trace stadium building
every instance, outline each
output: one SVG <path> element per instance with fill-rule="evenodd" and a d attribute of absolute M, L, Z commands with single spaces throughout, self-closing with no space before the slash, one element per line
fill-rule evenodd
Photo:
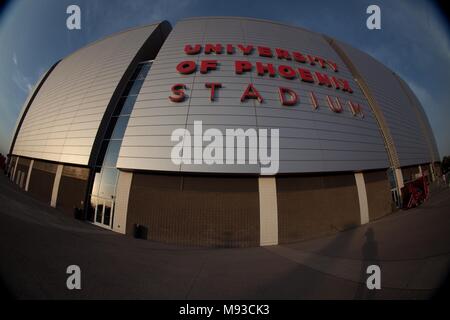
<path fill-rule="evenodd" d="M 438 170 L 439 156 L 431 128 L 420 102 L 403 79 L 369 55 L 335 39 L 297 27 L 257 19 L 226 17 L 206 17 L 181 20 L 174 28 L 166 21 L 117 33 L 84 47 L 56 63 L 40 79 L 28 97 L 17 123 L 10 150 L 8 168 L 10 179 L 29 194 L 71 215 L 77 207 L 87 221 L 114 231 L 161 242 L 198 246 L 235 247 L 267 245 L 297 241 L 331 233 L 375 220 L 396 210 L 404 183 L 426 175 L 432 182 Z M 220 161 L 225 154 L 207 147 L 230 129 L 244 131 L 244 140 L 224 138 L 227 161 Z M 271 146 L 271 157 L 261 155 L 261 140 Z M 275 140 L 264 139 L 263 130 Z M 256 154 L 260 161 L 248 160 Z M 183 133 L 174 139 L 174 132 Z M 268 169 L 268 158 L 273 170 Z"/>

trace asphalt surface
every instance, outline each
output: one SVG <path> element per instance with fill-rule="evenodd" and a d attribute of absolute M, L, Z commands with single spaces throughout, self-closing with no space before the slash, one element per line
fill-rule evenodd
<path fill-rule="evenodd" d="M 108 231 L 74 219 L 34 199 L 9 182 L 2 174 L 0 180 L 0 284 L 3 296 L 24 299 L 426 299 L 432 297 L 445 280 L 450 267 L 450 189 L 439 190 L 421 207 L 406 211 L 400 211 L 375 222 L 328 237 L 288 245 L 238 249 L 189 248 L 135 239 Z M 381 269 L 381 290 L 367 290 L 365 283 L 368 276 L 365 271 L 369 264 L 378 264 Z M 81 290 L 68 290 L 66 268 L 70 265 L 78 265 L 81 269 Z"/>

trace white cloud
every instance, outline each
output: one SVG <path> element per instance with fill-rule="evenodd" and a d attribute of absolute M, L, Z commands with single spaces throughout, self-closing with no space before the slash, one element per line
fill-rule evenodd
<path fill-rule="evenodd" d="M 15 68 L 13 72 L 12 79 L 13 81 L 20 90 L 27 94 L 31 91 L 32 87 L 32 85 L 30 77 L 25 76 L 20 70 L 16 53 L 14 51 L 12 59 L 15 66 Z"/>
<path fill-rule="evenodd" d="M 13 73 L 12 79 L 13 81 L 20 90 L 27 94 L 31 91 L 32 87 L 31 79 L 28 77 L 22 74 L 19 70 L 15 70 L 14 75 Z"/>

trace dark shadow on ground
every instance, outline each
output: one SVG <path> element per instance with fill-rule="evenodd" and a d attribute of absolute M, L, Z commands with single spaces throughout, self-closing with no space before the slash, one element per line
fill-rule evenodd
<path fill-rule="evenodd" d="M 357 285 L 353 282 L 337 277 L 323 273 L 312 268 L 302 264 L 288 260 L 297 265 L 291 271 L 281 276 L 277 280 L 261 287 L 261 291 L 265 293 L 277 292 L 281 295 L 274 299 L 352 299 Z M 288 248 L 318 255 L 333 257 L 338 253 L 344 251 L 355 239 L 356 233 L 352 232 L 345 232 L 350 230 L 355 227 L 350 225 L 345 227 L 346 231 L 336 233 L 333 240 L 318 250 L 306 250 L 303 247 L 304 242 L 297 242 L 280 245 Z"/>
<path fill-rule="evenodd" d="M 432 297 L 432 299 L 436 300 L 447 301 L 450 297 L 450 271 L 442 285 L 435 293 Z"/>
<path fill-rule="evenodd" d="M 11 293 L 9 289 L 6 285 L 4 281 L 0 277 L 0 301 L 11 300 L 15 299 L 13 295 Z"/>
<path fill-rule="evenodd" d="M 380 269 L 382 275 L 382 267 L 379 259 L 378 244 L 375 238 L 375 235 L 372 227 L 368 227 L 365 233 L 365 241 L 361 248 L 362 255 L 359 282 L 361 283 L 355 293 L 354 299 L 367 300 L 374 299 L 376 295 L 376 289 L 368 289 L 366 283 L 367 279 L 370 275 L 367 272 L 367 268 L 371 265 L 378 265 Z"/>

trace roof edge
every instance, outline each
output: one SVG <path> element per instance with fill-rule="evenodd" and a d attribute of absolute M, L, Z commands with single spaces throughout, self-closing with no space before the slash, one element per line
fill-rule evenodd
<path fill-rule="evenodd" d="M 257 18 L 252 17 L 232 16 L 199 16 L 197 17 L 192 17 L 184 18 L 177 21 L 179 22 L 193 20 L 197 20 L 218 19 L 245 20 L 273 24 L 282 26 L 287 27 L 298 29 L 309 32 L 318 34 L 322 34 L 321 33 L 307 29 L 303 27 L 272 20 Z"/>
<path fill-rule="evenodd" d="M 77 49 L 66 56 L 62 57 L 57 61 L 61 61 L 66 59 L 74 54 L 78 52 L 78 51 L 96 44 L 107 39 L 118 35 L 124 33 L 152 26 L 157 26 L 163 24 L 169 25 L 171 27 L 170 21 L 166 20 L 162 20 L 157 22 L 149 24 L 138 26 L 128 28 L 108 35 L 88 43 L 85 45 Z"/>

